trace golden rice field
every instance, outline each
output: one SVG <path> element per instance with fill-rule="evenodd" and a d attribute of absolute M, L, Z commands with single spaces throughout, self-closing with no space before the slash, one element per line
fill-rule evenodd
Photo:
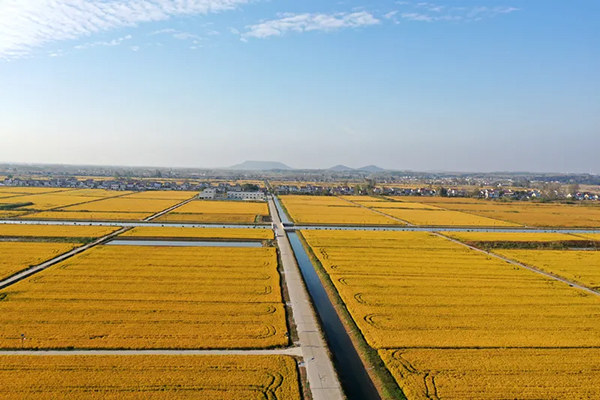
<path fill-rule="evenodd" d="M 38 242 L 0 242 L 0 279 L 4 279 L 30 267 L 35 266 L 69 251 L 81 244 L 73 243 L 60 243 Z"/>
<path fill-rule="evenodd" d="M 474 400 L 520 399 L 527 400 L 552 399 L 600 399 L 600 360 L 598 349 L 516 349 L 413 349 L 383 350 L 379 352 L 386 365 L 400 385 L 409 400 L 441 399 Z"/>
<path fill-rule="evenodd" d="M 127 196 L 128 199 L 147 199 L 170 200 L 175 200 L 184 201 L 192 198 L 198 195 L 198 192 L 194 191 L 146 191 L 137 193 Z"/>
<path fill-rule="evenodd" d="M 140 221 L 154 214 L 155 213 L 149 212 L 142 213 L 136 212 L 94 212 L 72 211 L 45 211 L 47 212 L 42 212 L 24 215 L 20 216 L 19 219 L 40 220 L 59 220 L 76 221 L 80 220 L 93 221 Z"/>
<path fill-rule="evenodd" d="M 58 348 L 157 349 L 266 348 L 288 345 L 286 319 L 280 286 L 276 248 L 175 247 L 157 247 L 108 245 L 95 247 L 0 291 L 0 348 L 54 349 Z M 21 334 L 25 334 L 26 340 L 21 342 Z"/>
<path fill-rule="evenodd" d="M 362 232 L 302 231 L 305 237 L 326 270 L 367 341 L 373 348 L 436 347 L 509 347 L 600 346 L 600 297 L 572 288 L 568 285 L 475 251 L 432 234 L 419 232 Z"/>
<path fill-rule="evenodd" d="M 21 194 L 36 194 L 51 193 L 68 192 L 74 189 L 53 188 L 35 187 L 0 187 L 0 193 Z"/>
<path fill-rule="evenodd" d="M 338 196 L 342 199 L 358 203 L 366 203 L 381 202 L 385 202 L 385 199 L 377 197 L 366 196 L 356 195 L 349 195 L 347 196 Z"/>
<path fill-rule="evenodd" d="M 398 209 L 387 208 L 383 209 L 375 208 L 377 210 L 415 225 L 428 226 L 436 226 L 495 227 L 518 226 L 517 224 L 503 221 L 455 211 L 442 210 Z"/>
<path fill-rule="evenodd" d="M 255 355 L 211 355 L 191 356 L 187 355 L 167 356 L 155 355 L 111 356 L 103 355 L 81 356 L 33 356 L 9 355 L 0 357 L 0 382 L 11 382 L 0 386 L 0 399 L 12 400 L 16 398 L 31 399 L 171 399 L 238 400 L 242 399 L 300 400 L 299 381 L 295 359 L 285 356 Z"/>
<path fill-rule="evenodd" d="M 446 236 L 465 242 L 525 242 L 532 243 L 555 242 L 585 240 L 574 235 L 559 233 L 536 233 L 490 232 L 441 232 Z"/>
<path fill-rule="evenodd" d="M 351 225 L 391 225 L 402 224 L 401 222 L 377 213 L 368 209 L 349 202 L 337 197 L 327 196 L 302 196 L 291 195 L 287 196 L 280 196 L 283 205 L 294 221 L 299 224 L 328 224 Z"/>
<path fill-rule="evenodd" d="M 125 212 L 150 213 L 157 213 L 180 203 L 180 200 L 161 200 L 141 198 L 142 199 L 127 197 L 110 198 L 63 208 L 66 211 L 108 212 L 121 213 Z"/>
<path fill-rule="evenodd" d="M 409 399 L 477 399 L 518 398 L 531 399 L 562 398 L 570 386 L 576 386 L 574 398 L 584 398 L 589 393 L 595 393 L 600 376 L 596 354 L 600 353 L 600 297 L 574 288 L 566 284 L 473 250 L 430 233 L 415 232 L 301 231 L 328 275 L 355 322 L 370 346 L 377 350 Z"/>
<path fill-rule="evenodd" d="M 116 191 L 101 189 L 78 189 L 74 190 L 67 190 L 55 193 L 55 194 L 63 196 L 91 197 L 93 198 L 107 198 L 121 196 L 126 194 L 133 193 L 128 191 Z M 94 200 L 96 199 L 89 199 Z"/>
<path fill-rule="evenodd" d="M 42 238 L 93 238 L 105 236 L 119 229 L 118 227 L 86 226 L 72 226 L 50 225 L 24 225 L 0 224 L 0 237 L 27 237 L 31 238 L 35 237 Z"/>
<path fill-rule="evenodd" d="M 600 233 L 595 233 L 597 234 L 578 234 L 577 236 L 585 239 L 597 241 L 600 241 Z"/>
<path fill-rule="evenodd" d="M 430 205 L 419 203 L 402 201 L 404 202 L 397 201 L 393 202 L 388 202 L 367 203 L 359 202 L 356 203 L 361 204 L 371 208 L 375 208 L 381 211 L 385 212 L 385 209 L 395 209 L 418 210 L 441 210 L 440 208 Z"/>
<path fill-rule="evenodd" d="M 251 224 L 269 216 L 269 210 L 266 202 L 223 201 L 216 201 L 196 200 L 178 208 L 171 212 L 160 217 L 155 221 L 170 222 L 210 223 Z"/>
<path fill-rule="evenodd" d="M 27 212 L 17 211 L 4 211 L 0 210 L 0 219 L 5 219 L 17 217 L 25 214 Z"/>
<path fill-rule="evenodd" d="M 535 227 L 600 227 L 600 207 L 596 206 L 582 205 L 550 204 L 524 203 L 525 202 L 510 203 L 488 202 L 477 201 L 477 203 L 433 204 L 450 210 L 467 212 L 471 214 L 498 219 L 518 224 Z"/>
<path fill-rule="evenodd" d="M 2 199 L 1 199 L 0 204 L 32 203 L 34 204 L 21 207 L 17 210 L 26 210 L 30 211 L 35 210 L 48 210 L 93 201 L 98 199 L 87 196 L 69 196 L 61 194 L 56 194 L 43 194 L 27 195 Z"/>
<path fill-rule="evenodd" d="M 214 239 L 234 239 L 257 240 L 270 240 L 274 239 L 274 231 L 267 229 L 244 229 L 230 228 L 226 229 L 212 228 L 184 228 L 162 227 L 137 227 L 120 235 L 120 237 L 153 238 L 191 238 Z"/>
<path fill-rule="evenodd" d="M 494 253 L 498 254 L 557 276 L 565 278 L 568 280 L 596 290 L 600 290 L 600 251 L 554 250 L 521 250 L 495 249 Z"/>

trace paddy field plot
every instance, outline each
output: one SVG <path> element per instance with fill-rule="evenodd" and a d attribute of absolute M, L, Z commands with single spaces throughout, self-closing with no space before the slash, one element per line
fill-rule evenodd
<path fill-rule="evenodd" d="M 556 250 L 545 250 L 493 249 L 495 253 L 552 274 L 593 289 L 600 290 L 600 251 Z"/>
<path fill-rule="evenodd" d="M 480 242 L 484 243 L 489 242 L 502 242 L 525 243 L 565 242 L 580 241 L 584 240 L 583 238 L 568 234 L 558 233 L 554 233 L 506 232 L 441 232 L 445 235 L 460 241 L 467 243 Z"/>
<path fill-rule="evenodd" d="M 587 239 L 596 241 L 600 241 L 600 233 L 596 233 L 594 234 L 578 234 L 577 236 Z"/>
<path fill-rule="evenodd" d="M 413 209 L 406 209 L 386 208 L 382 209 L 376 208 L 374 209 L 384 213 L 403 220 L 415 225 L 428 226 L 450 226 L 473 227 L 505 227 L 518 226 L 518 224 L 508 222 L 497 219 L 488 218 L 455 211 L 441 210 Z"/>
<path fill-rule="evenodd" d="M 274 239 L 274 231 L 267 229 L 244 229 L 230 228 L 226 229 L 212 228 L 183 228 L 161 227 L 137 227 L 120 235 L 120 237 L 143 238 L 185 238 L 192 239 L 196 238 L 201 239 L 228 239 L 251 240 L 270 240 Z"/>
<path fill-rule="evenodd" d="M 181 202 L 192 198 L 198 195 L 198 192 L 194 191 L 146 191 L 133 194 L 126 197 L 129 199 L 144 199 L 167 200 L 178 200 Z"/>
<path fill-rule="evenodd" d="M 39 399 L 175 399 L 235 400 L 245 399 L 301 400 L 295 359 L 285 356 L 228 355 L 174 356 L 144 355 L 120 356 L 27 356 L 9 355 L 0 357 L 0 382 L 11 384 L 0 384 L 0 399 L 12 400 L 16 398 Z"/>
<path fill-rule="evenodd" d="M 85 349 L 205 349 L 218 348 L 231 349 L 280 347 L 288 345 L 286 318 L 281 292 L 276 248 L 175 247 L 157 247 L 109 245 L 95 247 L 0 291 L 0 348 L 11 349 L 21 348 L 42 349 L 74 348 Z M 22 333 L 27 338 L 21 342 Z"/>
<path fill-rule="evenodd" d="M 0 238 L 13 237 L 19 237 L 47 239 L 52 238 L 98 238 L 109 234 L 119 229 L 118 227 L 86 226 L 47 225 L 13 224 L 0 224 Z"/>
<path fill-rule="evenodd" d="M 295 223 L 316 225 L 321 224 L 352 225 L 402 225 L 401 222 L 389 217 L 382 215 L 371 210 L 349 202 L 337 197 L 327 196 L 300 196 L 291 195 L 287 196 L 280 196 L 283 205 Z"/>
<path fill-rule="evenodd" d="M 572 393 L 594 393 L 600 374 L 594 354 L 600 354 L 600 297 L 572 287 L 567 284 L 489 256 L 430 233 L 416 232 L 302 231 L 303 235 L 368 344 L 378 352 L 410 400 L 430 398 L 434 392 L 439 399 L 485 398 L 495 399 L 503 385 L 510 387 L 507 395 L 499 398 L 513 398 L 510 390 L 527 392 L 527 398 L 561 398 L 566 389 L 560 383 L 573 377 L 577 389 Z M 499 350 L 499 357 L 490 359 L 482 350 Z M 537 370 L 528 368 L 531 357 L 540 359 Z M 473 386 L 472 397 L 466 395 L 469 386 L 478 382 L 483 386 Z M 541 379 L 536 390 L 531 382 L 538 374 Z M 578 365 L 573 358 L 576 353 L 582 356 Z M 493 361 L 504 364 L 500 369 Z M 481 353 L 468 353 L 479 348 Z"/>
<path fill-rule="evenodd" d="M 147 212 L 143 213 L 137 212 L 96 212 L 74 211 L 62 211 L 50 211 L 34 213 L 33 214 L 21 215 L 19 219 L 36 220 L 54 220 L 77 221 L 124 221 L 140 221 L 154 214 L 153 212 Z"/>
<path fill-rule="evenodd" d="M 398 382 L 409 400 L 446 399 L 482 400 L 513 399 L 535 400 L 544 399 L 600 399 L 600 393 L 597 389 L 600 385 L 600 360 L 597 349 L 516 349 L 413 349 L 381 350 L 379 353 L 392 374 Z"/>
<path fill-rule="evenodd" d="M 251 224 L 264 221 L 269 217 L 269 210 L 266 202 L 226 201 L 195 200 L 181 207 L 158 218 L 157 222 L 209 223 Z"/>
<path fill-rule="evenodd" d="M 67 243 L 37 242 L 4 242 L 0 241 L 0 279 L 4 279 L 30 267 L 35 266 L 69 251 L 81 245 L 81 243 Z M 0 294 L 0 302 L 2 299 L 2 294 Z"/>
<path fill-rule="evenodd" d="M 97 198 L 86 196 L 74 196 L 52 193 L 50 194 L 45 194 L 27 195 L 0 199 L 0 204 L 9 205 L 13 205 L 24 204 L 14 210 L 16 211 L 42 211 L 64 207 L 77 204 L 86 203 L 97 200 Z"/>
<path fill-rule="evenodd" d="M 41 194 L 46 193 L 54 193 L 74 191 L 72 189 L 56 188 L 32 187 L 26 187 L 8 186 L 0 187 L 0 195 L 5 193 L 13 195 Z"/>
<path fill-rule="evenodd" d="M 74 206 L 64 208 L 65 211 L 109 212 L 120 213 L 122 212 L 157 213 L 180 203 L 180 200 L 161 200 L 142 198 L 132 198 L 129 196 L 124 197 L 111 198 L 89 203 L 81 204 Z"/>
<path fill-rule="evenodd" d="M 575 227 L 589 228 L 600 227 L 600 206 L 586 205 L 552 204 L 529 203 L 523 202 L 511 202 L 507 203 L 478 201 L 477 203 L 450 203 L 440 204 L 430 203 L 446 209 L 463 212 L 484 217 L 497 219 L 517 224 L 535 227 Z"/>

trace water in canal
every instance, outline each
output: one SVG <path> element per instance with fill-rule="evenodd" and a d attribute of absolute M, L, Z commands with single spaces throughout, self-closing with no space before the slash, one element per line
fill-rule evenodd
<path fill-rule="evenodd" d="M 334 358 L 335 367 L 338 373 L 345 393 L 349 400 L 374 400 L 381 399 L 356 351 L 351 340 L 325 290 L 316 271 L 299 238 L 295 232 L 289 232 L 288 236 L 306 285 L 322 325 L 324 333 Z"/>

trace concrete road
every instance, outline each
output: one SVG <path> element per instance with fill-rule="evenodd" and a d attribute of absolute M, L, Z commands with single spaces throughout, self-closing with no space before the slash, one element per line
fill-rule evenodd
<path fill-rule="evenodd" d="M 303 280 L 293 252 L 272 198 L 269 198 L 269 207 L 277 232 L 277 241 L 280 252 L 293 315 L 293 319 L 298 331 L 300 345 L 306 368 L 309 385 L 313 400 L 340 400 L 345 398 L 343 391 L 329 354 L 329 350 L 323 336 L 314 310 Z"/>

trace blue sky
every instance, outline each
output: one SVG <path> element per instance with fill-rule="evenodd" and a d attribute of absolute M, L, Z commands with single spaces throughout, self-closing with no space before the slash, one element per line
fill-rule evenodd
<path fill-rule="evenodd" d="M 248 159 L 281 161 L 295 167 L 327 167 L 339 163 L 357 167 L 370 164 L 399 169 L 463 171 L 543 171 L 600 173 L 600 33 L 598 1 L 482 0 L 424 2 L 415 1 L 169 0 L 0 0 L 0 161 L 19 162 L 205 167 L 228 166 Z"/>

